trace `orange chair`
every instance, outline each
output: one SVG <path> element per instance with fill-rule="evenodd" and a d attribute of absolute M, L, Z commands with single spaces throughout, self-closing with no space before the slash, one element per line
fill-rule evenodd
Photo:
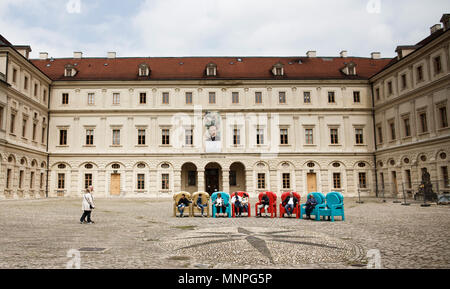
<path fill-rule="evenodd" d="M 231 198 L 236 194 L 234 193 L 238 193 L 238 196 L 243 197 L 245 193 L 247 195 L 247 199 L 249 197 L 247 193 L 245 192 L 234 192 L 231 197 Z M 248 206 L 248 216 L 246 217 L 251 217 L 251 205 L 249 201 Z M 232 216 L 234 219 L 235 215 L 235 207 L 233 203 L 232 205 Z"/>
<path fill-rule="evenodd" d="M 295 214 L 297 219 L 301 218 L 300 217 L 300 205 L 301 195 L 296 192 L 292 192 L 294 195 L 298 200 L 298 201 L 295 207 L 294 206 L 293 214 Z M 280 218 L 284 218 L 284 215 L 287 213 L 285 208 L 283 205 L 284 200 L 289 196 L 291 192 L 286 192 L 281 195 L 280 211 Z"/>
<path fill-rule="evenodd" d="M 269 202 L 268 213 L 272 214 L 271 215 L 271 218 L 273 218 L 277 216 L 277 195 L 273 192 L 261 192 L 258 197 L 259 201 L 255 204 L 255 214 L 259 213 L 258 212 L 258 207 L 261 203 L 262 198 L 264 194 L 268 194 L 267 195 L 269 198 Z M 265 210 L 263 207 L 260 212 L 261 214 L 266 211 Z"/>

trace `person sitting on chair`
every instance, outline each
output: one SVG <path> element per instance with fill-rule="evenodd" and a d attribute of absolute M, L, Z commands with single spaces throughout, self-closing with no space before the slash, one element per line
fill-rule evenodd
<path fill-rule="evenodd" d="M 270 204 L 270 200 L 266 193 L 264 193 L 261 199 L 261 203 L 258 205 L 258 209 L 257 216 L 260 217 L 261 217 L 261 209 L 264 208 L 267 217 L 268 209 Z"/>
<path fill-rule="evenodd" d="M 243 209 L 242 202 L 242 198 L 239 196 L 237 192 L 236 192 L 233 197 L 232 196 L 231 202 L 234 206 L 236 212 L 236 216 L 239 217 L 240 217 Z"/>
<path fill-rule="evenodd" d="M 314 197 L 313 195 L 309 195 L 306 204 L 305 208 L 307 219 L 311 219 L 310 215 L 311 215 L 312 212 L 317 204 L 317 202 Z"/>
<path fill-rule="evenodd" d="M 289 196 L 285 198 L 285 199 L 282 204 L 286 211 L 286 212 L 290 218 L 291 217 L 294 209 L 296 206 L 298 202 L 298 199 L 294 196 L 295 195 L 291 192 Z"/>
<path fill-rule="evenodd" d="M 204 214 L 204 208 L 207 207 L 207 204 L 203 204 L 202 195 L 203 194 L 199 194 L 196 202 L 196 206 L 201 210 L 201 213 L 202 217 L 207 217 Z"/>
<path fill-rule="evenodd" d="M 219 216 L 221 216 L 221 210 L 224 215 L 226 212 L 226 207 L 223 199 L 220 193 L 219 193 L 213 205 L 216 207 L 216 217 Z"/>
<path fill-rule="evenodd" d="M 244 193 L 242 199 L 242 204 L 241 202 L 242 206 L 242 212 L 244 212 L 248 214 L 249 197 L 247 193 Z"/>
<path fill-rule="evenodd" d="M 188 207 L 191 202 L 186 197 L 184 193 L 177 204 L 178 210 L 180 212 L 180 216 L 182 219 L 184 211 L 185 207 Z"/>

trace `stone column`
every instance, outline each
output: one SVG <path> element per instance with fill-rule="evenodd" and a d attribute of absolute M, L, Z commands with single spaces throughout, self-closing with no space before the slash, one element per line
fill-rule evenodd
<path fill-rule="evenodd" d="M 233 192 L 230 192 L 229 177 L 229 170 L 222 169 L 222 190 L 231 194 Z"/>
<path fill-rule="evenodd" d="M 295 169 L 294 174 L 295 172 L 295 187 L 293 189 L 299 193 L 300 195 L 303 191 L 303 171 L 302 169 Z"/>
<path fill-rule="evenodd" d="M 268 177 L 269 185 L 269 190 L 275 193 L 278 193 L 278 182 L 279 184 L 278 175 L 278 170 L 270 170 L 269 175 L 270 173 L 269 179 Z"/>
<path fill-rule="evenodd" d="M 248 168 L 245 172 L 246 176 L 246 192 L 249 193 L 249 196 L 252 197 L 256 195 L 255 193 L 254 195 L 255 189 L 253 175 L 253 170 L 249 169 Z"/>
<path fill-rule="evenodd" d="M 105 177 L 106 176 L 106 172 L 103 168 L 102 170 L 98 170 L 97 179 L 97 186 L 96 191 L 100 193 L 102 197 L 108 197 L 107 186 L 107 181 Z"/>
<path fill-rule="evenodd" d="M 174 193 L 177 193 L 181 191 L 181 170 L 174 170 L 174 175 L 173 179 L 174 183 Z"/>
<path fill-rule="evenodd" d="M 197 179 L 198 187 L 198 191 L 203 192 L 205 191 L 205 171 L 203 170 L 198 170 L 197 173 Z"/>
<path fill-rule="evenodd" d="M 155 169 L 150 169 L 149 172 L 149 192 L 153 197 L 157 197 L 159 193 L 158 194 L 159 190 L 157 180 L 157 170 Z"/>
<path fill-rule="evenodd" d="M 350 197 L 359 195 L 358 194 L 358 186 L 357 179 L 355 180 L 354 174 L 354 170 L 352 169 L 347 169 L 346 172 L 346 182 L 345 195 Z"/>

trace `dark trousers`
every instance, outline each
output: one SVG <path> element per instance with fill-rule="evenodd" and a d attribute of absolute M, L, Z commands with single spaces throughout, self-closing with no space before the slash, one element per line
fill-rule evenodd
<path fill-rule="evenodd" d="M 224 205 L 220 206 L 216 205 L 216 213 L 226 213 L 226 206 Z"/>
<path fill-rule="evenodd" d="M 243 211 L 243 207 L 241 203 L 238 201 L 236 201 L 234 205 L 235 209 L 235 213 L 238 215 L 241 215 Z"/>
<path fill-rule="evenodd" d="M 316 206 L 307 205 L 305 208 L 306 214 L 309 218 L 311 214 L 315 207 Z"/>
<path fill-rule="evenodd" d="M 91 211 L 84 211 L 82 216 L 80 220 L 80 222 L 85 222 L 86 217 L 87 218 L 87 222 L 91 222 Z"/>

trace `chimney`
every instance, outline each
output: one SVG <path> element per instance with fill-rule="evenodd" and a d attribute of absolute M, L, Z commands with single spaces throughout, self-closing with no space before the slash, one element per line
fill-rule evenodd
<path fill-rule="evenodd" d="M 443 25 L 445 31 L 449 29 L 450 27 L 450 14 L 443 14 L 443 15 L 440 21 Z"/>
<path fill-rule="evenodd" d="M 316 51 L 308 51 L 306 54 L 308 58 L 312 58 L 316 57 Z"/>
<path fill-rule="evenodd" d="M 15 49 L 26 58 L 29 59 L 29 53 L 32 51 L 30 46 L 24 45 L 17 45 L 19 46 L 14 46 Z"/>
<path fill-rule="evenodd" d="M 83 53 L 81 52 L 74 52 L 74 54 L 73 58 L 76 59 L 81 59 L 83 55 Z"/>
<path fill-rule="evenodd" d="M 408 45 L 406 46 L 398 46 L 396 49 L 396 51 L 398 55 L 398 59 L 401 59 L 412 53 L 417 49 L 421 47 L 420 46 Z"/>
<path fill-rule="evenodd" d="M 381 57 L 381 53 L 379 52 L 372 52 L 371 54 L 371 58 L 374 59 L 380 59 Z"/>
<path fill-rule="evenodd" d="M 441 29 L 441 24 L 437 24 L 433 25 L 430 29 L 430 33 L 432 34 L 436 32 Z"/>
<path fill-rule="evenodd" d="M 46 52 L 40 52 L 39 55 L 40 59 L 43 60 L 47 60 L 48 58 L 48 53 Z"/>
<path fill-rule="evenodd" d="M 345 50 L 344 50 L 340 52 L 340 57 L 343 58 L 347 58 L 348 54 L 349 53 Z"/>
<path fill-rule="evenodd" d="M 116 57 L 116 52 L 108 52 L 107 54 L 107 58 L 110 59 L 115 59 Z"/>

